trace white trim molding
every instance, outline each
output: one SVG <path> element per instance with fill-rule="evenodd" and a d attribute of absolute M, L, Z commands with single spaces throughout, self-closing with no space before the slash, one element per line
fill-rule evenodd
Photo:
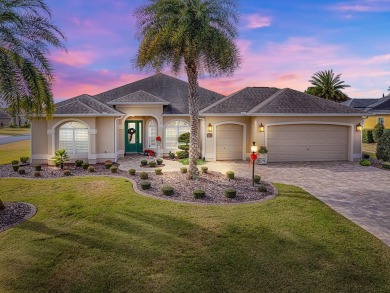
<path fill-rule="evenodd" d="M 217 159 L 216 149 L 217 135 L 217 127 L 222 125 L 229 124 L 234 124 L 243 126 L 243 143 L 242 145 L 243 149 L 242 160 L 246 160 L 247 134 L 247 126 L 245 123 L 234 121 L 222 121 L 224 122 L 215 123 L 213 129 L 213 141 L 214 147 L 213 151 L 214 155 L 213 156 L 215 162 Z"/>

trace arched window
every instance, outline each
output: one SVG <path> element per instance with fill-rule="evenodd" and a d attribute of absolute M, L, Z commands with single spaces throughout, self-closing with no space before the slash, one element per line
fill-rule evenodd
<path fill-rule="evenodd" d="M 84 153 L 88 153 L 88 130 L 86 126 L 81 123 L 77 122 L 68 122 L 61 126 L 59 130 L 59 149 L 64 149 L 70 154 Z"/>
<path fill-rule="evenodd" d="M 156 120 L 153 119 L 149 121 L 147 125 L 147 132 L 148 148 L 157 148 L 156 135 L 157 137 L 157 124 Z"/>
<path fill-rule="evenodd" d="M 183 133 L 190 132 L 190 130 L 189 123 L 185 121 L 181 120 L 173 120 L 167 124 L 166 129 L 165 127 L 165 132 L 166 148 L 177 148 L 178 144 L 178 136 Z"/>

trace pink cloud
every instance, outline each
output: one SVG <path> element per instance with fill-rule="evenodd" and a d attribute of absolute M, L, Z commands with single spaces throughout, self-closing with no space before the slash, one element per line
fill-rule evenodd
<path fill-rule="evenodd" d="M 96 51 L 92 51 L 88 50 L 84 51 L 78 50 L 72 50 L 67 53 L 65 52 L 59 51 L 53 52 L 55 53 L 50 56 L 51 61 L 62 64 L 77 67 L 81 67 L 92 64 L 96 59 L 97 55 Z"/>
<path fill-rule="evenodd" d="M 247 26 L 247 28 L 254 29 L 258 28 L 267 27 L 271 26 L 271 17 L 267 16 L 264 16 L 256 14 L 253 14 L 246 16 Z"/>
<path fill-rule="evenodd" d="M 361 0 L 359 1 L 341 2 L 331 7 L 332 11 L 333 10 L 344 12 L 375 12 L 386 11 L 390 10 L 390 4 L 388 0 Z"/>

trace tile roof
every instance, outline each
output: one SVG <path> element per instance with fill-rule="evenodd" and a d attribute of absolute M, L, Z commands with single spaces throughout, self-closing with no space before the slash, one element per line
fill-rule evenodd
<path fill-rule="evenodd" d="M 153 95 L 142 90 L 139 90 L 139 91 L 129 94 L 117 99 L 111 101 L 106 104 L 108 104 L 112 105 L 119 104 L 146 104 L 144 103 L 151 104 L 156 104 L 169 105 L 169 102 Z"/>
<path fill-rule="evenodd" d="M 253 88 L 247 88 L 225 98 L 201 112 L 208 114 L 237 113 L 245 112 L 249 114 L 308 114 L 359 114 L 363 112 L 347 106 L 294 90 L 288 88 L 284 89 L 268 88 Z"/>

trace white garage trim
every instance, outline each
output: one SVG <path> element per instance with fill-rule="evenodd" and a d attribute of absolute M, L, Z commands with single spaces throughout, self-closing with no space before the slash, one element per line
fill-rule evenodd
<path fill-rule="evenodd" d="M 216 151 L 217 145 L 217 127 L 221 125 L 230 124 L 234 124 L 238 125 L 243 126 L 243 140 L 242 149 L 243 153 L 242 156 L 242 160 L 245 160 L 246 158 L 246 140 L 247 134 L 246 136 L 247 130 L 246 132 L 247 127 L 248 126 L 244 123 L 233 121 L 223 121 L 225 122 L 216 123 L 214 124 L 213 131 L 213 137 L 214 137 L 213 141 L 214 145 L 214 152 L 213 150 L 214 157 L 214 161 L 216 161 L 217 157 Z"/>
<path fill-rule="evenodd" d="M 268 147 L 268 127 L 274 126 L 287 125 L 303 125 L 307 124 L 316 125 L 329 125 L 346 126 L 350 128 L 349 143 L 348 159 L 349 161 L 353 161 L 354 155 L 353 155 L 354 133 L 354 124 L 348 123 L 331 122 L 321 121 L 296 121 L 292 122 L 287 122 L 271 123 L 267 123 L 263 126 L 265 126 L 264 136 L 265 134 L 265 146 Z"/>

